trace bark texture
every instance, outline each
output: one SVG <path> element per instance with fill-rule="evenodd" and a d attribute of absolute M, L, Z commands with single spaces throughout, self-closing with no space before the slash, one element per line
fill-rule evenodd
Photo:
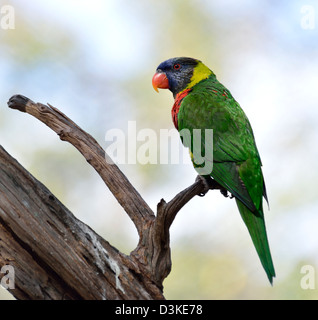
<path fill-rule="evenodd" d="M 220 189 L 215 183 L 205 184 L 198 178 L 193 185 L 177 194 L 170 202 L 160 201 L 155 214 L 125 176 L 113 162 L 93 137 L 84 131 L 59 110 L 48 104 L 35 103 L 22 95 L 14 95 L 8 102 L 9 107 L 34 116 L 58 134 L 61 140 L 71 143 L 95 170 L 133 222 L 139 235 L 139 243 L 129 256 L 122 253 L 97 234 L 89 226 L 78 220 L 42 183 L 37 180 L 0 146 L 0 267 L 7 264 L 14 267 L 14 289 L 7 289 L 18 299 L 164 299 L 162 282 L 171 271 L 171 262 L 169 238 L 169 229 L 178 211 L 196 195 L 201 195 L 211 189 Z"/>

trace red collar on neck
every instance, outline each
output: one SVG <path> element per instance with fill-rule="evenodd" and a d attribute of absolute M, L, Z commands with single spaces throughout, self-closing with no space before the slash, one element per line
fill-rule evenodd
<path fill-rule="evenodd" d="M 176 95 L 174 104 L 171 111 L 172 117 L 173 122 L 176 129 L 178 130 L 178 114 L 181 104 L 182 101 L 184 97 L 188 95 L 188 94 L 191 90 L 191 88 L 187 89 L 186 89 Z"/>

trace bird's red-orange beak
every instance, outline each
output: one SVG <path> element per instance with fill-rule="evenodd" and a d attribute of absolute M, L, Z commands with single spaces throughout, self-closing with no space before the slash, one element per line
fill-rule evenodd
<path fill-rule="evenodd" d="M 158 88 L 165 89 L 169 89 L 169 83 L 168 79 L 165 74 L 166 73 L 156 72 L 152 79 L 152 84 L 155 91 L 159 92 Z"/>

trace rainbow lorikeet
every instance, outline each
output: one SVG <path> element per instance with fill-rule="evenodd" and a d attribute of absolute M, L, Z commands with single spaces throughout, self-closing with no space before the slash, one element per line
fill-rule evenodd
<path fill-rule="evenodd" d="M 212 178 L 225 190 L 229 191 L 235 199 L 240 213 L 247 227 L 255 247 L 268 278 L 271 284 L 275 273 L 266 232 L 263 209 L 263 197 L 267 200 L 265 184 L 261 168 L 262 164 L 256 145 L 252 129 L 248 119 L 244 112 L 228 90 L 217 80 L 215 74 L 199 60 L 185 57 L 168 59 L 161 63 L 158 67 L 152 81 L 154 89 L 169 89 L 173 94 L 175 100 L 172 110 L 172 116 L 175 127 L 179 131 L 183 144 L 190 149 L 191 158 L 195 168 L 203 178 L 207 180 Z M 202 131 L 201 140 L 196 139 L 200 143 L 198 150 L 202 150 L 204 161 L 212 165 L 205 166 L 205 172 L 201 170 L 203 165 L 196 148 L 195 133 L 198 129 Z M 213 129 L 213 137 L 210 144 L 206 144 L 207 139 L 206 129 Z M 180 134 L 186 130 L 189 134 Z"/>

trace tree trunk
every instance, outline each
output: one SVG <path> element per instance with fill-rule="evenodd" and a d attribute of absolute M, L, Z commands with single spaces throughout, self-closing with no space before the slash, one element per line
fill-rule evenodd
<path fill-rule="evenodd" d="M 43 122 L 58 134 L 61 139 L 69 142 L 82 153 L 88 162 L 94 168 L 134 223 L 139 235 L 139 242 L 136 249 L 128 256 L 120 252 L 78 219 L 42 184 L 27 171 L 0 146 L 0 268 L 6 265 L 11 266 L 0 282 L 18 299 L 164 299 L 162 282 L 170 272 L 171 268 L 169 237 L 169 229 L 178 211 L 193 197 L 205 191 L 205 186 L 200 179 L 188 188 L 178 194 L 167 204 L 162 198 L 158 205 L 157 215 L 155 215 L 140 195 L 95 140 L 57 109 L 49 105 L 34 102 L 23 96 L 15 95 L 8 102 L 10 108 L 29 113 Z M 210 189 L 219 188 L 215 184 Z"/>

